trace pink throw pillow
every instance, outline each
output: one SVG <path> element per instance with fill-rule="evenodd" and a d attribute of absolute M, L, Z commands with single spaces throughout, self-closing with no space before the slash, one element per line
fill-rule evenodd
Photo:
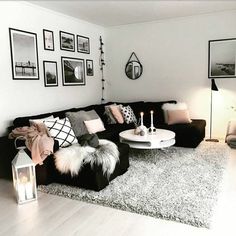
<path fill-rule="evenodd" d="M 89 134 L 96 133 L 102 131 L 104 131 L 105 130 L 104 125 L 101 119 L 99 118 L 97 119 L 96 119 L 85 121 L 84 122 Z"/>
<path fill-rule="evenodd" d="M 190 123 L 192 122 L 190 118 L 188 110 L 169 110 L 167 111 L 168 119 L 168 125 L 183 123 Z"/>
<path fill-rule="evenodd" d="M 110 106 L 110 111 L 111 109 L 112 114 L 115 118 L 118 123 L 122 124 L 124 123 L 124 119 L 119 106 Z"/>

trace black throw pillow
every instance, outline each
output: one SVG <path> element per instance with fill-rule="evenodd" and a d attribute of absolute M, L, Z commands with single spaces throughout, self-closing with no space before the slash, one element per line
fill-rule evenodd
<path fill-rule="evenodd" d="M 90 146 L 96 148 L 99 146 L 99 142 L 98 137 L 96 134 L 85 134 L 81 136 L 78 140 L 78 142 L 79 142 L 81 146 Z"/>

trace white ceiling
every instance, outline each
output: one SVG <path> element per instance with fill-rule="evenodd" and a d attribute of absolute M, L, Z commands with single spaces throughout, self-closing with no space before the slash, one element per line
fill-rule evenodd
<path fill-rule="evenodd" d="M 196 15 L 209 13 L 228 10 L 232 10 L 236 9 L 236 1 L 214 1 L 208 0 L 192 1 L 188 0 L 182 1 L 167 1 L 169 0 L 161 1 L 116 1 L 73 1 L 67 0 L 69 1 L 30 1 L 30 2 L 55 11 L 77 18 L 88 21 L 89 22 L 107 27 L 128 24 L 152 21 L 160 20 L 178 17 Z"/>

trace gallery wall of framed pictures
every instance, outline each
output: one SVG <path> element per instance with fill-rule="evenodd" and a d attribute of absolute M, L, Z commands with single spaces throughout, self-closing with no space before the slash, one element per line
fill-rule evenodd
<path fill-rule="evenodd" d="M 94 76 L 94 69 L 93 60 L 89 58 L 80 58 L 90 54 L 90 38 L 84 35 L 76 34 L 72 32 L 62 31 L 63 30 L 58 31 L 59 41 L 55 42 L 54 34 L 58 32 L 55 32 L 47 28 L 42 30 L 42 36 L 43 40 L 42 45 L 45 51 L 43 54 L 45 58 L 41 58 L 43 69 L 44 87 L 57 87 L 59 84 L 59 77 L 61 77 L 61 84 L 64 86 L 82 86 L 86 85 L 86 76 L 90 77 Z M 15 80 L 39 80 L 39 67 L 37 33 L 11 28 L 9 28 L 9 34 L 12 65 L 12 78 Z M 61 60 L 61 74 L 58 70 L 57 64 Z M 55 59 L 53 55 L 57 51 L 57 56 Z M 58 56 L 58 50 L 60 53 L 60 59 Z M 48 58 L 53 58 L 53 60 L 49 60 Z M 59 44 L 59 48 L 55 46 Z"/>

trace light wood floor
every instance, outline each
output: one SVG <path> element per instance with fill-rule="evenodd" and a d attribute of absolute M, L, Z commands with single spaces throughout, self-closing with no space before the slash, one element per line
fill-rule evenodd
<path fill-rule="evenodd" d="M 109 208 L 64 198 L 39 192 L 37 202 L 33 202 L 23 205 L 17 205 L 15 201 L 11 182 L 4 180 L 0 180 L 0 235 L 6 235 L 8 236 L 15 235 L 19 236 L 24 235 L 69 235 L 90 236 L 94 235 L 99 236 L 106 236 L 110 235 L 115 236 L 134 236 L 159 235 L 163 236 L 176 235 L 187 236 L 202 235 L 220 235 L 231 236 L 236 235 L 236 150 L 230 150 L 230 158 L 224 180 L 224 184 L 214 216 L 211 230 L 202 228 L 198 228 L 183 224 L 170 221 L 167 221 Z"/>

